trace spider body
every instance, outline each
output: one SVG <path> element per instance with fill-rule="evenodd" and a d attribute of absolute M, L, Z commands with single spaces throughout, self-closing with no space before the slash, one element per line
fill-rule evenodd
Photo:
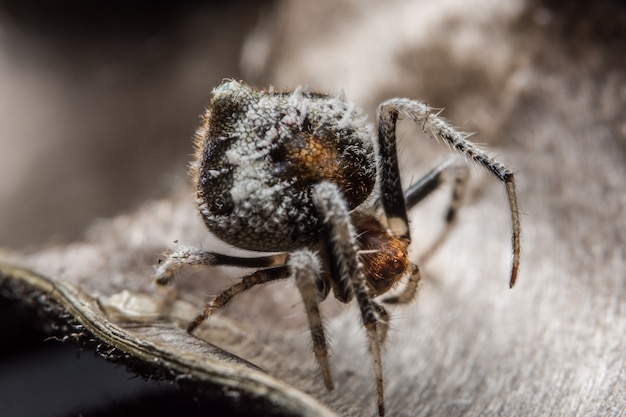
<path fill-rule="evenodd" d="M 181 246 L 167 256 L 157 269 L 157 283 L 169 283 L 181 267 L 188 265 L 228 265 L 257 269 L 212 299 L 188 327 L 190 333 L 239 294 L 256 285 L 293 277 L 301 295 L 312 336 L 313 350 L 327 388 L 333 389 L 326 338 L 319 305 L 331 292 L 341 302 L 357 301 L 373 359 L 379 417 L 385 413 L 381 346 L 387 337 L 389 314 L 374 298 L 387 292 L 403 279 L 408 280 L 405 288 L 396 295 L 383 299 L 387 303 L 406 303 L 414 300 L 420 278 L 420 269 L 408 259 L 408 251 L 411 240 L 407 211 L 436 189 L 446 179 L 453 179 L 452 198 L 445 217 L 446 227 L 428 255 L 442 242 L 455 221 L 467 176 L 467 168 L 451 159 L 439 164 L 423 178 L 406 190 L 402 188 L 397 157 L 395 131 L 397 119 L 401 115 L 421 125 L 425 133 L 449 146 L 453 151 L 480 165 L 505 184 L 511 212 L 513 259 L 509 285 L 513 287 L 518 271 L 520 248 L 520 224 L 513 172 L 466 139 L 423 103 L 406 99 L 390 99 L 380 105 L 377 130 L 369 124 L 362 110 L 342 97 L 311 93 L 299 88 L 292 92 L 258 90 L 243 83 L 228 80 L 215 89 L 202 124 L 196 136 L 196 157 L 191 169 L 199 211 L 208 229 L 225 242 L 242 249 L 282 253 L 255 257 L 237 257 Z"/>
<path fill-rule="evenodd" d="M 244 249 L 267 252 L 276 251 L 289 251 L 313 244 L 320 240 L 321 221 L 315 212 L 311 194 L 312 187 L 325 180 L 337 184 L 346 197 L 349 208 L 354 210 L 370 196 L 376 181 L 375 139 L 373 130 L 360 109 L 339 99 L 298 91 L 288 94 L 259 91 L 235 81 L 228 81 L 215 90 L 202 128 L 197 137 L 197 162 L 193 168 L 200 211 L 207 228 L 225 242 Z"/>

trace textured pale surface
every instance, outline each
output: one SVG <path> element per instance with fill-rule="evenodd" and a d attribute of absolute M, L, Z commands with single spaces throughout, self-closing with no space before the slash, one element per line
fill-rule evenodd
<path fill-rule="evenodd" d="M 395 416 L 573 416 L 620 416 L 626 406 L 626 268 L 624 262 L 626 211 L 626 85 L 624 56 L 612 49 L 624 43 L 585 32 L 585 27 L 533 6 L 504 7 L 502 2 L 443 2 L 439 9 L 433 2 L 394 2 L 381 13 L 377 6 L 343 1 L 340 12 L 325 14 L 327 30 L 311 44 L 308 37 L 287 35 L 312 31 L 317 23 L 298 1 L 284 3 L 259 32 L 268 38 L 271 61 L 243 59 L 251 81 L 284 87 L 305 84 L 328 91 L 344 87 L 347 97 L 371 111 L 382 100 L 396 95 L 425 100 L 432 106 L 447 107 L 443 115 L 465 130 L 478 132 L 472 139 L 492 147 L 504 162 L 516 169 L 523 228 L 523 250 L 519 281 L 513 290 L 506 289 L 510 259 L 509 222 L 504 188 L 480 171 L 473 170 L 468 204 L 461 209 L 458 228 L 424 269 L 424 282 L 417 301 L 408 307 L 393 307 L 391 333 L 384 354 L 388 413 Z M 360 416 L 374 415 L 374 384 L 357 311 L 326 301 L 322 307 L 330 334 L 336 390 L 327 394 L 312 356 L 302 308 L 292 282 L 256 289 L 234 301 L 223 315 L 238 322 L 250 342 L 236 343 L 232 336 L 224 337 L 224 347 L 320 400 L 341 415 Z M 147 204 L 135 212 L 92 227 L 85 243 L 47 249 L 25 260 L 28 265 L 106 298 L 125 290 L 153 294 L 150 274 L 158 252 L 177 239 L 185 244 L 213 247 L 193 208 L 189 192 L 165 200 Z M 436 164 L 443 151 L 405 123 L 402 128 L 402 167 L 408 181 Z M 200 307 L 206 295 L 216 293 L 242 272 L 230 270 L 190 272 L 177 281 L 178 296 Z M 438 230 L 447 193 L 440 193 L 413 211 L 414 260 L 426 249 Z M 368 49 L 372 51 L 365 64 L 352 57 Z M 334 2 L 323 2 L 325 9 L 336 11 Z"/>

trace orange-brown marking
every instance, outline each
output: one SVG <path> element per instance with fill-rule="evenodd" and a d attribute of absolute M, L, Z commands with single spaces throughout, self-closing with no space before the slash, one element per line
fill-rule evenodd
<path fill-rule="evenodd" d="M 287 154 L 287 160 L 298 172 L 303 178 L 335 181 L 340 178 L 339 167 L 337 163 L 338 155 L 338 151 L 331 138 L 314 134 L 304 133 L 292 142 Z"/>
<path fill-rule="evenodd" d="M 360 216 L 353 219 L 358 232 L 357 238 L 361 250 L 366 252 L 361 254 L 360 258 L 363 264 L 369 284 L 376 296 L 386 293 L 403 277 L 410 267 L 408 256 L 408 242 L 392 235 L 373 217 Z"/>

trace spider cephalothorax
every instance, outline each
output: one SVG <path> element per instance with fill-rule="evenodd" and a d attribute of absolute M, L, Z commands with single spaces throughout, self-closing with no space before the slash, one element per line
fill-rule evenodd
<path fill-rule="evenodd" d="M 401 184 L 395 142 L 395 128 L 399 114 L 418 123 L 427 134 L 449 145 L 453 150 L 485 168 L 505 184 L 511 211 L 513 258 L 510 286 L 515 283 L 520 255 L 520 225 L 513 173 L 455 130 L 423 103 L 406 99 L 392 99 L 380 104 L 377 133 L 360 108 L 338 96 L 311 93 L 301 88 L 291 92 L 259 90 L 231 79 L 215 89 L 196 139 L 196 156 L 192 171 L 199 209 L 207 228 L 222 240 L 236 247 L 255 251 L 283 253 L 250 258 L 235 257 L 194 248 L 180 247 L 169 255 L 157 268 L 157 281 L 162 284 L 170 281 L 181 266 L 188 265 L 231 265 L 258 269 L 212 300 L 188 327 L 190 332 L 240 293 L 256 285 L 280 279 L 294 278 L 302 297 L 313 338 L 313 348 L 327 389 L 333 388 L 324 329 L 318 305 L 331 291 L 338 300 L 347 303 L 356 298 L 374 361 L 379 415 L 384 416 L 384 393 L 380 346 L 386 338 L 388 313 L 374 298 L 387 292 L 405 277 L 408 284 L 400 293 L 382 300 L 388 303 L 406 303 L 414 298 L 420 277 L 419 268 L 408 260 L 408 249 L 411 241 L 407 211 L 438 187 L 448 173 L 454 176 L 452 199 L 446 216 L 447 230 L 453 224 L 467 178 L 465 166 L 449 160 L 437 166 L 422 179 L 404 191 Z"/>

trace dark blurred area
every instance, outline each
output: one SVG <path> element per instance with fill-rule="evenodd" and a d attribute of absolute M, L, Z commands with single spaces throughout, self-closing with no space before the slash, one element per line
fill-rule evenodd
<path fill-rule="evenodd" d="M 137 1 L 120 3 L 65 1 L 56 2 L 2 1 L 0 11 L 0 246 L 26 251 L 54 240 L 69 241 L 79 238 L 87 226 L 97 218 L 110 217 L 130 209 L 149 198 L 164 196 L 175 188 L 187 186 L 186 168 L 192 148 L 191 139 L 211 89 L 224 78 L 239 77 L 240 46 L 271 2 L 243 1 Z M 150 384 L 87 351 L 78 357 L 74 346 L 45 339 L 47 334 L 31 326 L 35 321 L 21 304 L 0 298 L 0 327 L 2 331 L 0 350 L 0 412 L 1 416 L 130 415 L 171 415 L 173 410 L 186 415 L 206 415 L 207 408 L 169 387 Z M 212 415 L 221 415 L 217 404 L 210 404 Z"/>
<path fill-rule="evenodd" d="M 191 139 L 211 89 L 224 78 L 238 76 L 240 49 L 246 35 L 254 28 L 260 13 L 269 6 L 268 2 L 236 1 L 131 2 L 127 3 L 87 2 L 29 2 L 8 1 L 0 3 L 0 124 L 0 245 L 21 250 L 53 239 L 74 240 L 96 218 L 113 216 L 148 198 L 162 196 L 172 188 L 187 185 L 185 170 L 192 148 Z"/>

